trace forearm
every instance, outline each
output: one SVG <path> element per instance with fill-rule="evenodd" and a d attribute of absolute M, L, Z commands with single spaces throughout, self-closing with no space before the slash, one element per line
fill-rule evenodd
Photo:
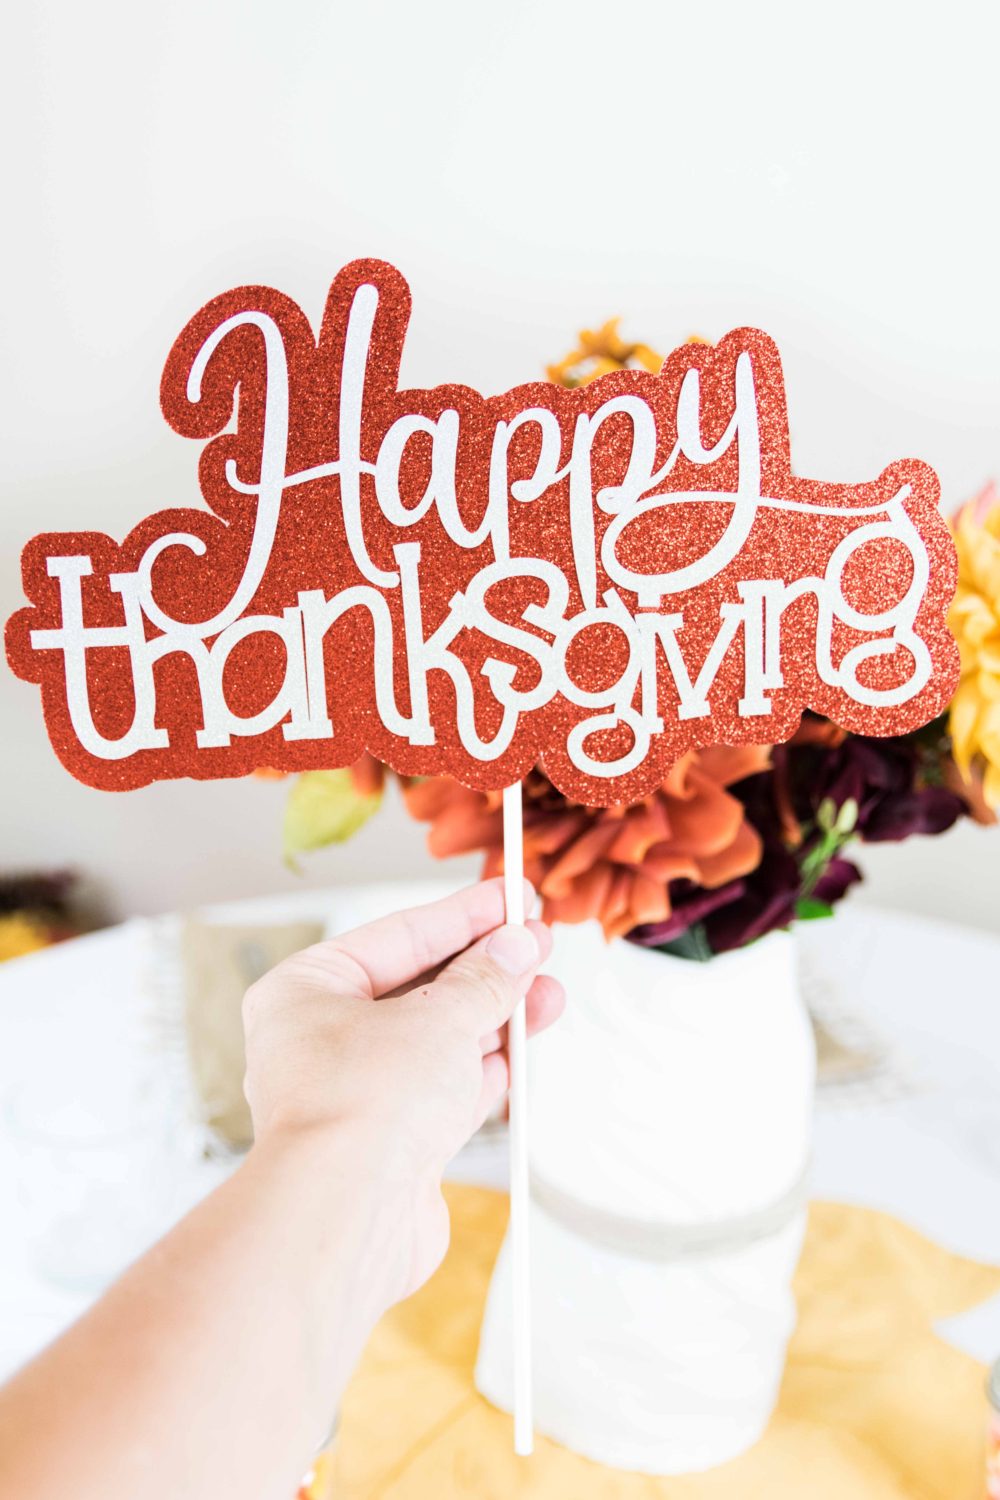
<path fill-rule="evenodd" d="M 234 1176 L 159 1243 L 72 1329 L 0 1392 L 0 1491 L 27 1500 L 134 1500 L 228 1500 L 288 1500 L 322 1437 L 363 1343 L 401 1278 L 393 1256 L 396 1209 L 378 1180 L 364 1141 L 345 1127 L 332 1143 L 326 1132 L 287 1133 L 256 1147 Z"/>

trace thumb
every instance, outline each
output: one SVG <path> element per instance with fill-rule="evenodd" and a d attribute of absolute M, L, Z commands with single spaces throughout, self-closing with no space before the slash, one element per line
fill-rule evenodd
<path fill-rule="evenodd" d="M 432 1004 L 453 1007 L 457 1024 L 479 1037 L 496 1030 L 507 1021 L 518 1003 L 525 995 L 540 965 L 551 951 L 551 935 L 543 923 L 531 920 L 525 925 L 507 924 L 498 928 L 454 958 L 427 988 L 427 998 Z"/>

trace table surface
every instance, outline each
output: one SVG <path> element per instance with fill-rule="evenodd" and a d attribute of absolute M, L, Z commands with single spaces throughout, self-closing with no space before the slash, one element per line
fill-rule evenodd
<path fill-rule="evenodd" d="M 889 1046 L 889 1073 L 880 1086 L 819 1094 L 815 1120 L 812 1195 L 887 1210 L 951 1250 L 982 1261 L 1000 1262 L 1000 936 L 887 911 L 847 907 L 831 921 L 808 924 L 799 934 L 808 973 L 837 989 L 836 1007 Z M 182 1069 L 177 1036 L 164 1031 L 150 975 L 175 931 L 177 918 L 137 919 L 0 966 L 0 1096 L 46 1086 L 54 1059 L 97 1080 L 137 1073 L 151 1059 Z M 82 1312 L 90 1296 L 51 1285 L 35 1269 L 17 1189 L 19 1143 L 6 1110 L 0 1113 L 0 1379 Z M 401 905 L 441 891 L 438 884 L 303 893 L 209 908 L 208 920 L 276 922 L 316 917 L 334 927 L 350 925 L 359 909 Z M 228 1167 L 202 1158 L 183 1118 L 182 1090 L 171 1092 L 172 1191 L 163 1222 L 175 1218 L 220 1180 Z M 985 1361 L 1000 1355 L 999 1298 L 941 1326 L 943 1337 Z M 474 1141 L 453 1166 L 453 1176 L 502 1188 L 505 1178 L 504 1142 L 495 1135 Z"/>

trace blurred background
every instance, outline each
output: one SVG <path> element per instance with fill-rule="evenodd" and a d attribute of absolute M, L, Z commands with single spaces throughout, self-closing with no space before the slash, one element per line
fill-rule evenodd
<path fill-rule="evenodd" d="M 624 333 L 666 350 L 693 332 L 713 340 L 737 324 L 760 324 L 777 340 L 785 361 L 795 469 L 819 480 L 867 480 L 897 456 L 921 456 L 938 469 L 948 512 L 1000 471 L 1000 298 L 996 297 L 997 9 L 968 0 L 938 7 L 849 1 L 820 14 L 799 4 L 451 3 L 341 5 L 179 0 L 168 8 L 100 0 L 83 7 L 38 0 L 7 17 L 11 69 L 2 100 L 7 145 L 3 392 L 6 426 L 0 512 L 0 610 L 5 618 L 20 602 L 18 551 L 33 532 L 88 526 L 120 536 L 153 508 L 196 501 L 197 447 L 173 435 L 159 416 L 158 379 L 169 344 L 192 312 L 215 293 L 245 281 L 275 284 L 318 319 L 333 271 L 360 254 L 392 259 L 412 283 L 415 310 L 402 375 L 414 386 L 459 379 L 490 393 L 535 376 L 574 344 L 577 330 L 621 313 Z M 74 783 L 48 748 L 35 687 L 0 672 L 4 868 L 76 867 L 110 914 L 146 913 L 302 886 L 415 875 L 427 866 L 423 830 L 394 805 L 348 845 L 313 857 L 297 877 L 280 860 L 281 782 L 168 783 L 116 798 Z M 942 837 L 859 851 L 869 883 L 852 897 L 997 929 L 1000 838 L 966 821 Z"/>

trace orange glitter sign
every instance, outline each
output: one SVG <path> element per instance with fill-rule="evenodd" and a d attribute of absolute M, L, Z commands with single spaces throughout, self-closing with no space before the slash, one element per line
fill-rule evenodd
<path fill-rule="evenodd" d="M 203 444 L 198 476 L 205 505 L 150 514 L 120 543 L 98 533 L 41 534 L 25 547 L 22 572 L 29 604 L 7 623 L 7 655 L 16 674 L 40 685 L 49 738 L 69 771 L 94 787 L 126 790 L 162 778 L 242 776 L 262 764 L 291 771 L 348 765 L 366 749 L 403 774 L 447 774 L 480 790 L 512 785 L 537 761 L 565 794 L 596 806 L 631 800 L 663 780 L 667 767 L 691 745 L 783 741 L 809 706 L 853 731 L 886 736 L 916 728 L 945 709 L 957 678 L 957 651 L 944 623 L 957 567 L 933 472 L 918 460 L 897 461 L 869 484 L 824 484 L 792 475 L 782 371 L 774 343 L 753 328 L 675 350 L 658 373 L 618 370 L 576 390 L 535 382 L 489 398 L 460 385 L 406 391 L 397 382 L 411 299 L 403 276 L 382 261 L 357 261 L 335 277 L 317 338 L 296 303 L 272 289 L 243 286 L 213 300 L 190 320 L 168 356 L 161 387 L 162 412 L 175 432 Z"/>

